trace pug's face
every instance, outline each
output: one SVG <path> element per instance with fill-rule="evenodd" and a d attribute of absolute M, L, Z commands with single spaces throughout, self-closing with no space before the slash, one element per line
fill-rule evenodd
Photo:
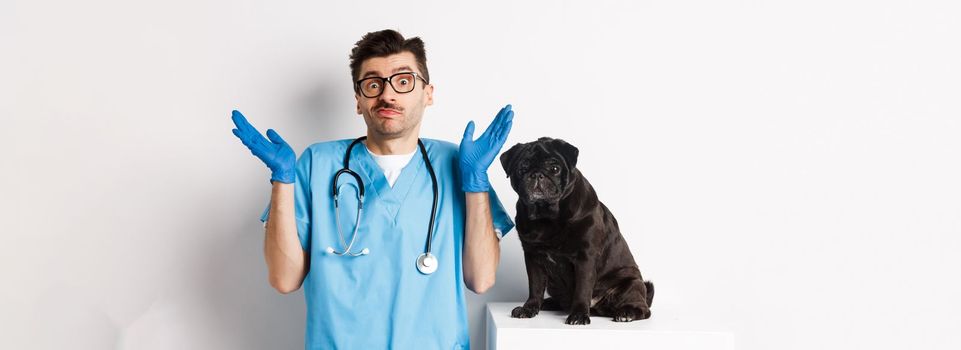
<path fill-rule="evenodd" d="M 528 209 L 529 219 L 550 218 L 556 217 L 559 203 L 569 191 L 570 186 L 574 179 L 576 161 L 578 153 L 577 148 L 562 140 L 543 137 L 534 142 L 517 144 L 501 155 L 500 159 L 503 167 L 509 178 L 513 189 L 519 194 L 519 199 Z"/>

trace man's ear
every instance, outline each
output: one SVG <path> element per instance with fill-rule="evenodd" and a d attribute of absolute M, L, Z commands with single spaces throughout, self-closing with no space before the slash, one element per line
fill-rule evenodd
<path fill-rule="evenodd" d="M 359 114 L 362 114 L 359 98 L 360 99 L 359 95 L 355 94 L 356 106 L 356 114 L 361 115 Z"/>
<path fill-rule="evenodd" d="M 517 164 L 517 159 L 520 154 L 524 144 L 518 143 L 503 153 L 500 157 L 500 161 L 504 170 L 509 178 L 513 172 L 514 168 Z"/>
<path fill-rule="evenodd" d="M 431 106 L 433 103 L 433 93 L 434 87 L 431 83 L 425 86 L 426 101 L 425 106 Z"/>
<path fill-rule="evenodd" d="M 553 139 L 549 141 L 552 145 L 557 151 L 564 159 L 567 164 L 569 169 L 573 170 L 575 168 L 579 152 L 579 150 L 574 146 L 561 139 Z"/>

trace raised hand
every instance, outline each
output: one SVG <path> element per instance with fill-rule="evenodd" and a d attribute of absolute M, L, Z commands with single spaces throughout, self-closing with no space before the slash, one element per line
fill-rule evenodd
<path fill-rule="evenodd" d="M 511 128 L 513 116 L 512 106 L 509 104 L 501 109 L 484 133 L 475 141 L 473 137 L 475 125 L 473 121 L 469 122 L 465 130 L 464 136 L 460 144 L 459 153 L 459 167 L 461 174 L 461 180 L 462 190 L 466 192 L 487 192 L 490 188 L 487 170 L 500 151 L 506 140 Z"/>
<path fill-rule="evenodd" d="M 265 138 L 257 129 L 253 127 L 239 111 L 233 109 L 231 118 L 236 126 L 232 131 L 253 154 L 266 164 L 266 165 L 272 172 L 271 181 L 278 181 L 284 183 L 293 183 L 295 179 L 295 173 L 294 169 L 296 162 L 296 155 L 290 146 L 272 129 L 268 129 Z"/>

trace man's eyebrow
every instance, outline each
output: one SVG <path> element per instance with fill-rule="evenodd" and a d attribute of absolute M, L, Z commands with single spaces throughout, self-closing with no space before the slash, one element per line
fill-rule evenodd
<path fill-rule="evenodd" d="M 400 66 L 402 67 L 395 68 L 392 72 L 392 73 L 403 72 L 414 72 L 413 69 L 408 66 Z"/>
<path fill-rule="evenodd" d="M 375 71 L 369 71 L 367 72 L 361 76 L 361 78 L 365 78 L 373 76 L 374 77 L 379 77 L 379 73 Z"/>
<path fill-rule="evenodd" d="M 410 67 L 405 65 L 405 66 L 398 67 L 392 70 L 392 73 L 405 72 L 414 72 L 414 70 Z M 363 78 L 372 77 L 381 77 L 377 71 L 368 71 L 361 76 L 362 80 Z"/>

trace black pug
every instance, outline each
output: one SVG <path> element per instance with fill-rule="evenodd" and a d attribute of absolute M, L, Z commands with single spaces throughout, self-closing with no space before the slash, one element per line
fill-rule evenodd
<path fill-rule="evenodd" d="M 529 283 L 529 297 L 523 306 L 513 309 L 511 316 L 517 318 L 532 318 L 542 310 L 568 310 L 567 324 L 590 324 L 590 315 L 612 317 L 614 321 L 623 322 L 649 318 L 654 291 L 653 284 L 643 279 L 629 248 L 620 232 L 616 219 L 604 204 L 600 202 L 593 188 L 576 167 L 578 149 L 562 140 L 543 137 L 534 142 L 517 144 L 501 155 L 500 160 L 519 199 L 517 204 L 516 227 L 523 248 Z M 551 297 L 544 299 L 545 288 Z"/>

